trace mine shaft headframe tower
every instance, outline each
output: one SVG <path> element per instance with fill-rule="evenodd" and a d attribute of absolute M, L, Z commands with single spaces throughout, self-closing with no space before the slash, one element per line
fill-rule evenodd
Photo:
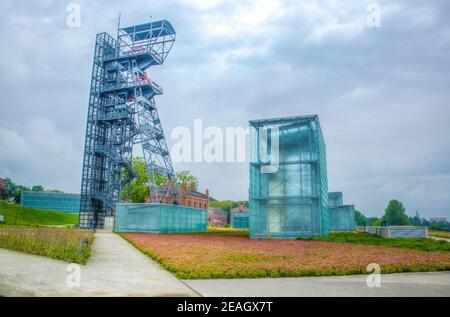
<path fill-rule="evenodd" d="M 175 182 L 175 175 L 154 97 L 163 93 L 162 88 L 148 77 L 146 69 L 152 66 L 163 64 L 175 41 L 176 35 L 174 28 L 168 21 L 162 20 L 123 28 L 119 26 L 116 40 L 107 33 L 97 34 L 94 56 L 86 131 L 81 190 L 79 227 L 88 229 L 103 228 L 105 217 L 115 215 L 115 203 L 119 202 L 122 187 L 127 184 L 136 176 L 131 163 L 133 145 L 141 144 L 147 170 L 151 202 L 166 202 L 168 198 L 175 203 L 180 203 L 180 194 Z M 164 185 L 158 184 L 161 179 L 165 179 Z"/>

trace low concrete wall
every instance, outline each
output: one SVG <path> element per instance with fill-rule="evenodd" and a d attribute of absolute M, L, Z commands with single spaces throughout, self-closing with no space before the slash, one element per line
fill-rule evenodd
<path fill-rule="evenodd" d="M 364 227 L 360 227 L 360 231 L 361 230 L 364 232 L 373 234 L 377 234 L 377 228 L 381 228 L 380 227 L 372 226 L 362 226 Z"/>
<path fill-rule="evenodd" d="M 428 238 L 428 227 L 424 227 L 404 226 L 391 226 L 389 227 L 388 228 L 388 233 L 387 233 L 389 238 Z"/>
<path fill-rule="evenodd" d="M 364 232 L 375 234 L 381 237 L 386 238 L 428 238 L 428 227 L 410 226 L 391 226 L 385 227 L 365 226 L 367 227 L 362 227 Z"/>

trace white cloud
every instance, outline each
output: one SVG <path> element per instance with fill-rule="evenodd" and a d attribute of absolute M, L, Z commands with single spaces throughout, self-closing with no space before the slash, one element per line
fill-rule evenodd
<path fill-rule="evenodd" d="M 204 33 L 203 35 L 207 38 L 240 39 L 245 40 L 246 36 L 263 35 L 272 32 L 276 32 L 276 21 L 281 18 L 284 13 L 281 0 L 247 0 L 249 1 L 232 2 L 231 8 L 231 12 L 210 12 L 203 15 L 200 19 L 201 23 L 200 27 Z"/>
<path fill-rule="evenodd" d="M 2 122 L 0 129 L 0 174 L 3 178 L 7 176 L 20 183 L 30 185 L 38 182 L 46 187 L 57 188 L 73 191 L 78 189 L 75 184 L 80 181 L 78 168 L 81 169 L 81 165 L 79 151 L 75 148 L 71 139 L 65 136 L 63 131 L 57 129 L 54 123 L 45 118 L 39 117 L 32 117 L 20 122 L 13 124 Z"/>
<path fill-rule="evenodd" d="M 450 115 L 448 83 L 450 79 L 449 37 L 450 21 L 444 12 L 450 12 L 450 2 L 443 0 L 423 3 L 416 0 L 378 1 L 382 9 L 381 29 L 366 29 L 366 3 L 332 0 L 246 0 L 234 1 L 172 0 L 156 2 L 149 9 L 147 0 L 129 0 L 125 11 L 122 1 L 79 1 L 82 8 L 81 29 L 66 28 L 66 5 L 60 1 L 0 1 L 0 7 L 4 15 L 0 22 L 0 32 L 6 43 L 0 52 L 1 93 L 0 110 L 0 177 L 9 177 L 26 185 L 38 184 L 73 191 L 79 191 L 90 74 L 95 33 L 105 31 L 115 35 L 117 15 L 122 10 L 122 25 L 163 18 L 171 21 L 177 31 L 177 41 L 164 66 L 150 69 L 151 77 L 164 87 L 165 94 L 156 98 L 167 137 L 175 126 L 189 126 L 193 119 L 201 117 L 208 126 L 246 126 L 249 119 L 318 113 L 326 139 L 330 189 L 344 191 L 346 201 L 371 214 L 379 213 L 391 198 L 403 199 L 410 213 L 423 210 L 425 216 L 450 214 L 449 154 L 450 148 L 448 119 Z M 175 170 L 190 168 L 200 179 L 200 187 L 210 189 L 213 196 L 223 199 L 246 199 L 248 192 L 248 166 L 244 164 L 175 164 Z"/>

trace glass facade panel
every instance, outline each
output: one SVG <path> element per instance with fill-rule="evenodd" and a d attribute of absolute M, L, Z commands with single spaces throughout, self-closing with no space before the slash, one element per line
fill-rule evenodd
<path fill-rule="evenodd" d="M 286 118 L 250 121 L 250 143 L 251 151 L 249 200 L 250 208 L 250 230 L 251 238 L 293 239 L 300 236 L 320 236 L 329 234 L 328 192 L 325 146 L 317 115 Z"/>
<path fill-rule="evenodd" d="M 115 232 L 133 232 L 156 233 L 179 233 L 202 232 L 206 232 L 208 217 L 206 209 L 191 208 L 177 205 L 155 204 L 116 204 Z"/>
<path fill-rule="evenodd" d="M 329 207 L 333 207 L 342 206 L 343 204 L 343 196 L 342 192 L 329 192 L 328 195 L 329 203 Z"/>
<path fill-rule="evenodd" d="M 79 213 L 80 205 L 80 194 L 76 194 L 55 192 L 33 192 L 22 192 L 21 197 L 21 205 L 25 207 L 47 210 L 62 212 L 73 213 Z"/>
<path fill-rule="evenodd" d="M 236 212 L 232 213 L 232 227 L 238 229 L 248 229 L 249 227 L 249 213 L 247 212 Z"/>
<path fill-rule="evenodd" d="M 330 226 L 332 231 L 356 231 L 355 214 L 355 209 L 353 205 L 343 205 L 345 206 L 329 207 L 330 222 Z"/>

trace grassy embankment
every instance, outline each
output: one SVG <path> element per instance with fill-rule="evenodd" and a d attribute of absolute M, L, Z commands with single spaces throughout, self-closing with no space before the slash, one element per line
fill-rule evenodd
<path fill-rule="evenodd" d="M 85 264 L 89 257 L 93 241 L 93 233 L 88 231 L 60 228 L 51 228 L 48 226 L 72 226 L 78 222 L 78 215 L 34 209 L 6 203 L 0 201 L 0 214 L 5 217 L 5 223 L 0 225 L 0 248 L 2 248 L 44 256 L 73 263 Z"/>
<path fill-rule="evenodd" d="M 21 206 L 0 201 L 0 214 L 4 216 L 5 220 L 4 225 L 17 226 L 37 226 L 54 226 L 73 225 L 78 222 L 78 215 L 60 212 L 42 210 L 24 207 Z"/>

